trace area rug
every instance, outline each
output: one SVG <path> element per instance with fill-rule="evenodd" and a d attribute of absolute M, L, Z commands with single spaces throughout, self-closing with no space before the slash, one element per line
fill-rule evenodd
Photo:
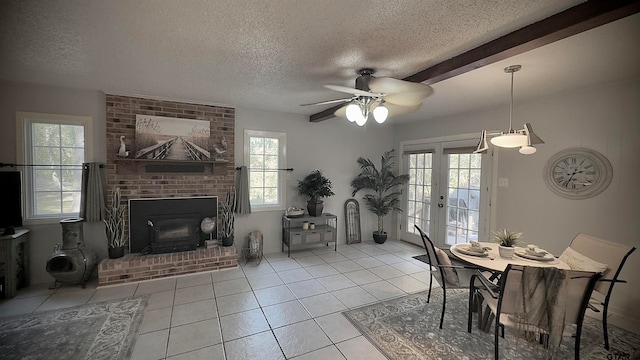
<path fill-rule="evenodd" d="M 27 315 L 0 318 L 0 359 L 125 359 L 130 358 L 133 344 L 143 316 L 147 301 L 146 297 L 112 301 L 56 310 L 38 312 Z"/>
<path fill-rule="evenodd" d="M 493 333 L 485 333 L 478 330 L 475 316 L 471 335 L 467 331 L 468 290 L 447 290 L 447 305 L 443 329 L 438 329 L 442 300 L 442 289 L 433 289 L 431 297 L 431 303 L 427 303 L 427 292 L 422 292 L 354 309 L 343 313 L 372 343 L 390 359 L 494 359 Z M 581 339 L 581 359 L 595 360 L 612 359 L 640 359 L 640 335 L 610 325 L 609 332 L 611 349 L 607 351 L 603 347 L 601 322 L 586 316 Z M 500 338 L 500 359 L 544 359 L 547 354 L 540 344 L 528 344 L 524 340 L 515 338 L 512 331 L 505 329 L 505 338 Z M 571 336 L 572 329 L 567 329 L 556 359 L 574 359 L 574 340 Z"/>

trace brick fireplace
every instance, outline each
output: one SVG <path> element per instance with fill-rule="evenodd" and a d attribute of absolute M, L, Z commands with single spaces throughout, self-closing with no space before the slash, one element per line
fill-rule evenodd
<path fill-rule="evenodd" d="M 226 191 L 234 185 L 235 173 L 235 109 L 227 107 L 177 102 L 107 94 L 106 99 L 106 110 L 107 162 L 106 167 L 107 195 L 117 186 L 121 189 L 123 205 L 130 199 L 180 198 L 189 197 L 212 197 L 224 198 Z M 210 152 L 224 140 L 227 144 L 227 150 L 222 156 L 225 161 L 194 166 L 193 162 L 185 166 L 178 162 L 167 162 L 158 167 L 158 162 L 153 163 L 153 169 L 143 160 L 122 159 L 116 156 L 122 136 L 128 150 L 135 150 L 136 115 L 145 115 L 210 121 Z M 188 273 L 233 267 L 237 265 L 237 256 L 235 247 L 206 249 L 199 247 L 194 250 L 172 253 L 144 255 L 135 252 L 120 259 L 104 259 L 99 266 L 99 284 L 103 285 L 142 280 Z"/>

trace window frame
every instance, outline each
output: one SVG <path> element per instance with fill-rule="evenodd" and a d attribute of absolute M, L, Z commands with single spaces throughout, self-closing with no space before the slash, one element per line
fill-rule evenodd
<path fill-rule="evenodd" d="M 85 116 L 29 112 L 16 112 L 16 163 L 27 165 L 31 165 L 33 152 L 32 141 L 32 123 L 46 123 L 62 125 L 75 125 L 84 127 L 84 162 L 89 162 L 93 160 L 93 121 L 91 116 Z M 22 205 L 23 218 L 25 225 L 50 224 L 59 222 L 61 219 L 75 216 L 79 217 L 79 212 L 69 213 L 60 213 L 49 215 L 35 215 L 35 206 L 33 184 L 33 166 L 24 166 L 22 170 Z M 80 166 L 83 164 L 76 164 Z"/>
<path fill-rule="evenodd" d="M 273 138 L 278 139 L 279 143 L 278 156 L 278 204 L 256 204 L 251 201 L 251 206 L 252 212 L 273 211 L 281 211 L 286 209 L 286 176 L 283 172 L 286 167 L 287 160 L 286 159 L 286 133 L 268 131 L 245 129 L 244 132 L 244 163 L 248 167 L 249 185 L 249 192 L 251 192 L 251 172 L 257 170 L 250 168 L 251 161 L 250 156 L 250 146 L 251 138 Z"/>

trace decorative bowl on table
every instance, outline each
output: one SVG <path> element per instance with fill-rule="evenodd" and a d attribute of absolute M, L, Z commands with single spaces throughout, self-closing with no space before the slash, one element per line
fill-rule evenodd
<path fill-rule="evenodd" d="M 305 209 L 294 206 L 292 206 L 288 208 L 285 214 L 286 217 L 292 218 L 296 218 L 304 216 L 304 210 Z"/>

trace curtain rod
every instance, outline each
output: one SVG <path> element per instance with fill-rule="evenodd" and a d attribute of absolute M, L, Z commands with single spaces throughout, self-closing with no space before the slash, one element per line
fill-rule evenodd
<path fill-rule="evenodd" d="M 283 171 L 287 171 L 291 172 L 295 170 L 292 168 L 287 168 L 269 169 L 258 169 L 248 168 L 248 170 L 272 170 Z M 241 167 L 237 167 L 234 169 L 239 170 L 241 169 Z"/>
<path fill-rule="evenodd" d="M 82 164 L 78 165 L 47 165 L 27 164 L 26 164 L 4 163 L 0 163 L 0 168 L 5 167 L 54 167 L 61 168 L 59 167 L 65 168 L 70 167 L 74 168 L 75 167 L 80 167 L 84 166 Z M 104 163 L 99 165 L 100 169 L 105 167 Z"/>

